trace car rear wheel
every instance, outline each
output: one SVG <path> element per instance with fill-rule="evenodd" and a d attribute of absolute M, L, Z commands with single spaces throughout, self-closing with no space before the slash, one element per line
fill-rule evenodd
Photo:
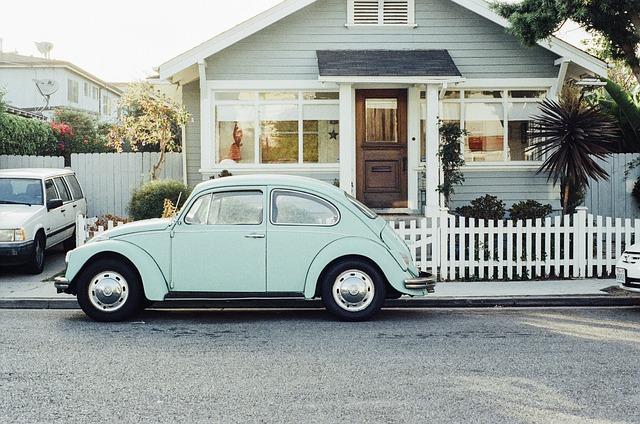
<path fill-rule="evenodd" d="M 37 275 L 42 273 L 44 269 L 45 263 L 45 259 L 46 239 L 42 232 L 39 232 L 36 236 L 34 240 L 34 245 L 33 252 L 32 256 L 26 266 L 26 270 L 31 274 Z"/>
<path fill-rule="evenodd" d="M 129 319 L 142 309 L 144 298 L 142 286 L 136 272 L 126 263 L 110 259 L 96 261 L 87 267 L 78 278 L 77 287 L 77 298 L 82 309 L 88 316 L 97 321 L 106 322 L 117 322 Z"/>
<path fill-rule="evenodd" d="M 347 260 L 339 263 L 331 268 L 325 275 L 321 289 L 323 302 L 329 312 L 344 321 L 363 321 L 368 319 L 376 313 L 382 306 L 386 297 L 386 288 L 384 278 L 378 269 L 365 261 L 359 260 Z"/>

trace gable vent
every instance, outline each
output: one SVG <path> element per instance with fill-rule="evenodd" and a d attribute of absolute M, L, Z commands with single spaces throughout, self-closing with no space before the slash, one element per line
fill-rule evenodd
<path fill-rule="evenodd" d="M 349 4 L 349 25 L 414 25 L 414 0 L 348 0 Z"/>

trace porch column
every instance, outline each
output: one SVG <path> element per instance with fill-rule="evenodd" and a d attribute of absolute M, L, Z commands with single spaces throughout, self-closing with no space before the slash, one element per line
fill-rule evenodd
<path fill-rule="evenodd" d="M 440 194 L 437 190 L 439 183 L 440 169 L 439 159 L 437 155 L 439 147 L 439 129 L 438 125 L 439 105 L 439 92 L 440 84 L 428 84 L 426 87 L 426 154 L 426 197 L 425 212 L 426 216 L 438 216 L 440 213 Z"/>
<path fill-rule="evenodd" d="M 356 153 L 355 126 L 355 92 L 351 84 L 340 83 L 339 92 L 340 142 L 339 149 L 340 158 L 339 167 L 340 173 L 339 180 L 341 189 L 354 196 L 356 195 L 355 190 L 356 165 L 355 162 Z"/>
<path fill-rule="evenodd" d="M 202 61 L 198 63 L 199 72 L 200 100 L 200 113 L 201 153 L 201 170 L 210 169 L 214 166 L 214 145 L 211 128 L 212 128 L 212 110 L 206 74 L 206 61 Z"/>

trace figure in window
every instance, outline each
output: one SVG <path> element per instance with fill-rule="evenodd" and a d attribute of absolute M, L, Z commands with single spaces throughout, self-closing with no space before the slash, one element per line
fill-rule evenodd
<path fill-rule="evenodd" d="M 239 127 L 236 121 L 233 131 L 233 136 L 234 142 L 231 144 L 229 152 L 228 159 L 232 160 L 236 162 L 241 162 L 241 150 L 243 135 L 243 130 Z"/>

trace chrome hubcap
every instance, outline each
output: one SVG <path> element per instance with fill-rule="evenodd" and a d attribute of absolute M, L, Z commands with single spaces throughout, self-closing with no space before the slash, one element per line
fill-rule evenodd
<path fill-rule="evenodd" d="M 111 271 L 105 271 L 93 277 L 88 289 L 89 298 L 93 306 L 98 309 L 107 312 L 115 312 L 124 306 L 129 294 L 129 288 L 126 279 L 118 273 Z"/>
<path fill-rule="evenodd" d="M 333 297 L 336 302 L 342 309 L 352 312 L 357 312 L 366 309 L 372 303 L 375 293 L 375 288 L 371 278 L 365 272 L 358 270 L 349 270 L 340 274 L 334 282 L 332 289 Z"/>

